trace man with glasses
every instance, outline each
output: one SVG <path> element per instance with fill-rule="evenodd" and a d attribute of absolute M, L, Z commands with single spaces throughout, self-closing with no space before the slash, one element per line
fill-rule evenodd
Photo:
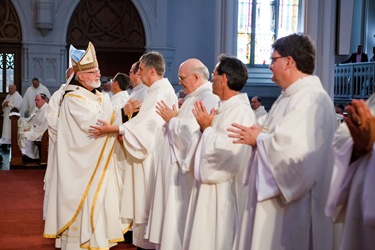
<path fill-rule="evenodd" d="M 133 107 L 137 107 L 141 105 L 145 99 L 147 95 L 147 86 L 145 86 L 142 82 L 139 72 L 139 66 L 140 62 L 138 61 L 133 64 L 129 73 L 130 82 L 132 89 L 130 93 L 130 104 L 131 109 L 126 109 L 129 107 L 124 107 L 123 112 L 128 118 L 130 117 L 134 117 L 136 116 L 138 112 L 133 112 Z"/>
<path fill-rule="evenodd" d="M 220 101 L 217 109 L 207 109 L 202 100 L 195 101 L 193 112 L 199 126 L 200 140 L 196 150 L 194 166 L 194 185 L 191 195 L 183 241 L 183 249 L 200 250 L 232 249 L 235 233 L 237 229 L 239 210 L 241 203 L 243 188 L 241 184 L 244 170 L 248 164 L 252 148 L 241 145 L 233 145 L 231 140 L 228 136 L 227 130 L 233 121 L 251 126 L 257 123 L 254 113 L 251 108 L 247 94 L 239 92 L 245 85 L 248 78 L 248 72 L 246 66 L 237 58 L 221 55 L 212 75 L 212 85 L 213 93 L 219 97 Z"/>
<path fill-rule="evenodd" d="M 156 175 L 155 190 L 155 198 L 153 201 L 150 218 L 149 228 L 151 241 L 160 245 L 160 249 L 182 249 L 182 241 L 184 234 L 185 225 L 190 196 L 194 181 L 193 169 L 195 152 L 200 138 L 199 126 L 193 115 L 192 111 L 195 101 L 201 100 L 209 110 L 217 107 L 219 100 L 218 96 L 212 94 L 212 84 L 209 80 L 209 72 L 206 66 L 198 59 L 192 58 L 184 62 L 180 65 L 178 73 L 179 79 L 179 83 L 187 94 L 185 101 L 180 110 L 175 105 L 170 107 L 162 100 L 156 105 L 157 113 L 165 120 L 166 135 L 160 143 L 161 151 Z"/>
<path fill-rule="evenodd" d="M 95 124 L 98 119 L 112 123 L 120 124 L 121 118 L 114 113 L 112 105 L 108 95 L 104 95 L 96 89 L 100 87 L 100 74 L 94 46 L 90 42 L 86 51 L 78 50 L 71 46 L 70 53 L 74 76 L 67 87 L 61 103 L 57 132 L 57 160 L 56 171 L 52 174 L 50 192 L 47 206 L 44 237 L 49 238 L 56 238 L 56 246 L 65 249 L 107 249 L 113 246 L 118 242 L 123 240 L 123 233 L 129 225 L 121 223 L 119 211 L 120 197 L 122 191 L 122 178 L 119 174 L 119 159 L 115 157 L 112 151 L 115 143 L 118 143 L 115 134 L 110 134 L 97 138 L 89 136 L 90 125 Z"/>
<path fill-rule="evenodd" d="M 241 219 L 241 226 L 234 249 L 333 249 L 333 230 L 332 223 L 324 213 L 324 207 L 326 202 L 333 163 L 332 140 L 337 126 L 332 100 L 324 89 L 318 77 L 312 75 L 315 67 L 315 48 L 310 38 L 303 34 L 293 34 L 276 40 L 272 47 L 270 70 L 273 72 L 272 79 L 282 90 L 281 94 L 272 106 L 261 126 L 252 126 L 236 123 L 229 129 L 231 138 L 235 138 L 234 145 L 243 144 L 251 146 L 256 151 L 250 162 L 245 184 L 248 189 L 248 194 L 242 198 L 246 200 Z"/>

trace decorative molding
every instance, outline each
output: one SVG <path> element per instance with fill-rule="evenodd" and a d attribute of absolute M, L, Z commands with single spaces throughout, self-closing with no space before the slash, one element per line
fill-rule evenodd
<path fill-rule="evenodd" d="M 51 82 L 58 82 L 57 79 L 56 80 L 58 70 L 57 69 L 57 62 L 56 58 L 46 58 L 45 61 L 46 75 L 44 78 L 46 81 Z"/>
<path fill-rule="evenodd" d="M 0 1 L 0 42 L 14 43 L 18 43 L 21 42 L 22 38 L 21 27 L 19 19 L 15 9 L 11 2 L 7 0 L 3 1 L 4 0 Z"/>
<path fill-rule="evenodd" d="M 33 59 L 32 57 L 32 68 L 33 68 L 32 72 L 34 75 L 30 77 L 38 77 L 42 82 L 44 74 L 42 73 L 44 72 L 43 69 L 44 67 L 43 62 L 43 58 L 38 58 L 34 57 Z"/>
<path fill-rule="evenodd" d="M 54 9 L 54 5 L 53 1 L 49 0 L 37 0 L 36 3 L 36 15 L 35 28 L 39 30 L 41 32 L 42 36 L 46 36 L 53 28 L 54 23 L 53 19 Z"/>
<path fill-rule="evenodd" d="M 125 49 L 129 49 L 133 51 L 138 48 L 143 51 L 146 43 L 145 38 L 145 34 L 142 21 L 135 6 L 131 1 L 115 0 L 82 0 L 77 6 L 73 14 L 69 25 L 67 43 L 69 44 L 73 44 L 78 47 L 86 47 L 89 41 L 95 41 L 95 48 L 103 47 L 112 48 L 116 50 L 120 48 Z"/>

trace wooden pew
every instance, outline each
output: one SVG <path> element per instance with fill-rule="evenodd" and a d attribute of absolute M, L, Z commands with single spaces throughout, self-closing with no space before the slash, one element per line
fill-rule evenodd
<path fill-rule="evenodd" d="M 35 142 L 39 149 L 40 159 L 33 161 L 26 161 L 23 156 L 19 147 L 18 142 L 18 121 L 20 118 L 19 112 L 17 108 L 13 108 L 9 117 L 11 121 L 11 140 L 10 163 L 10 169 L 45 169 L 47 165 L 48 151 L 48 145 L 49 141 L 48 134 L 48 128 L 44 133 L 40 142 Z"/>

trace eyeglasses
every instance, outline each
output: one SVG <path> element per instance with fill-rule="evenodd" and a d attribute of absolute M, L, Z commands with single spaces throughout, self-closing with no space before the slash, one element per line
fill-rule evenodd
<path fill-rule="evenodd" d="M 269 58 L 271 59 L 271 64 L 275 63 L 277 59 L 284 58 L 288 56 L 279 56 L 277 57 L 273 57 Z"/>
<path fill-rule="evenodd" d="M 178 78 L 180 82 L 182 82 L 189 77 L 195 75 L 195 73 L 193 74 L 191 74 L 187 76 L 183 77 L 179 76 Z"/>
<path fill-rule="evenodd" d="M 87 73 L 94 74 L 95 75 L 100 73 L 100 72 L 99 68 L 98 70 L 86 72 L 83 73 Z"/>
<path fill-rule="evenodd" d="M 212 79 L 217 75 L 222 75 L 218 73 L 213 73 L 215 72 L 211 73 L 211 79 Z"/>

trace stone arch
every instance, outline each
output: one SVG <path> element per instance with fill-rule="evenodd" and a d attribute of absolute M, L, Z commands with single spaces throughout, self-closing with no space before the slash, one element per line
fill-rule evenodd
<path fill-rule="evenodd" d="M 2 79 L 0 79 L 0 83 L 3 83 L 0 87 L 0 99 L 5 98 L 6 93 L 9 82 L 10 81 L 17 85 L 19 92 L 21 85 L 21 62 L 22 40 L 22 31 L 19 19 L 16 10 L 10 0 L 0 1 L 0 61 L 2 65 L 0 65 L 0 70 L 2 70 Z M 6 69 L 10 69 L 13 70 L 12 76 Z"/>
<path fill-rule="evenodd" d="M 6 96 L 8 91 L 9 84 L 14 83 L 17 87 L 18 90 L 21 94 L 21 64 L 22 42 L 22 31 L 19 18 L 15 8 L 10 0 L 2 0 L 0 3 L 0 69 L 2 77 L 0 80 L 0 103 L 2 103 Z M 2 131 L 3 118 L 1 115 L 0 120 L 0 131 Z"/>
<path fill-rule="evenodd" d="M 103 76 L 113 76 L 118 72 L 123 72 L 127 73 L 133 63 L 144 53 L 146 44 L 145 33 L 142 21 L 135 6 L 131 1 L 115 0 L 82 0 L 76 7 L 72 15 L 67 31 L 67 45 L 71 44 L 80 49 L 85 49 L 90 40 L 95 46 L 100 67 Z"/>

